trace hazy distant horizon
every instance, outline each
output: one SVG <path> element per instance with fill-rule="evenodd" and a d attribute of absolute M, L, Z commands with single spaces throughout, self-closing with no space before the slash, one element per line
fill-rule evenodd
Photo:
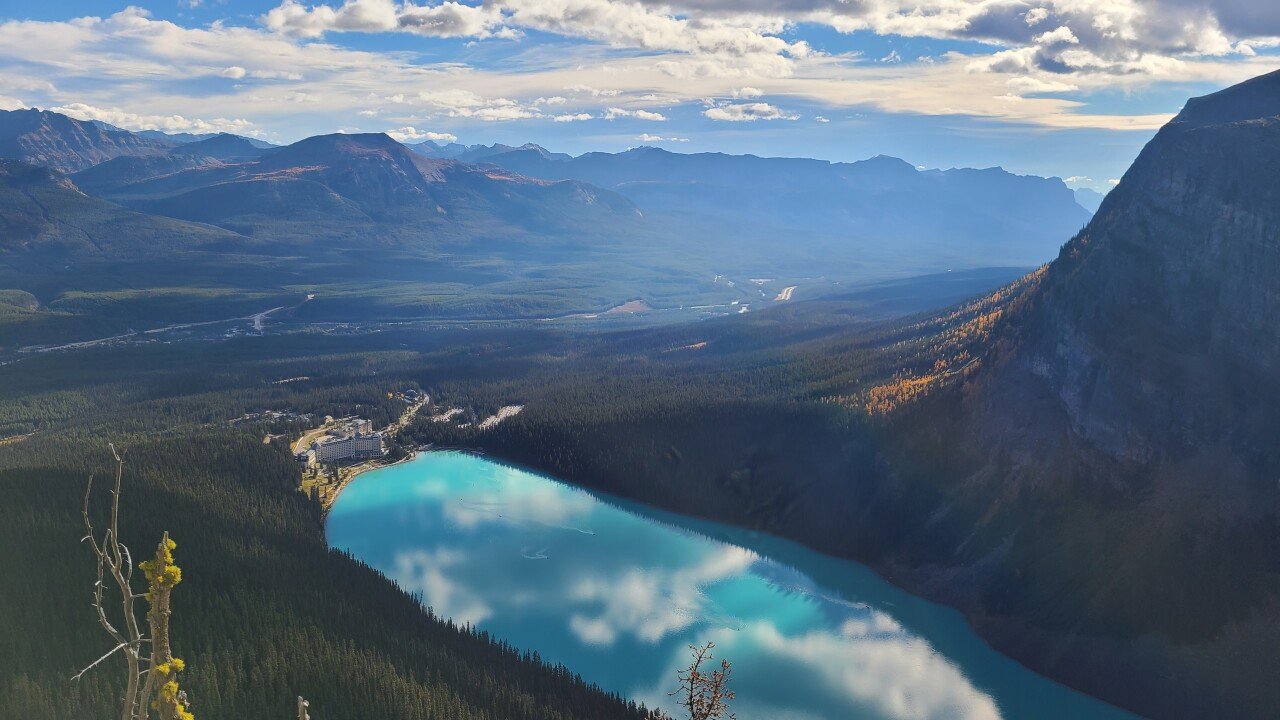
<path fill-rule="evenodd" d="M 429 139 L 477 144 L 533 142 L 558 152 L 619 151 L 644 143 L 684 152 L 709 151 L 850 161 L 885 153 L 927 167 L 1001 167 L 1016 173 L 1064 177 L 1074 186 L 1105 190 L 1188 96 L 1202 95 L 1280 66 L 1280 10 L 1212 3 L 1197 7 L 1169 0 L 1097 4 L 1065 2 L 989 5 L 949 2 L 892 2 L 871 8 L 824 0 L 751 5 L 751 13 L 709 0 L 614 2 L 602 0 L 395 3 L 373 0 L 311 5 L 287 0 L 192 0 L 95 3 L 91 17 L 80 3 L 55 0 L 0 14 L 0 108 L 42 107 L 135 130 L 182 132 L 229 131 L 282 144 L 326 132 L 387 132 L 409 143 Z"/>

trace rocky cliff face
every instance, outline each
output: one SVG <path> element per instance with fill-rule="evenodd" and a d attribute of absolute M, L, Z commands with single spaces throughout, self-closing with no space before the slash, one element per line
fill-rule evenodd
<path fill-rule="evenodd" d="M 1005 389 L 1038 383 L 1055 396 L 1072 433 L 1097 451 L 1121 463 L 1185 463 L 1208 452 L 1217 459 L 1213 495 L 1240 513 L 1263 511 L 1252 491 L 1274 490 L 1274 484 L 1251 488 L 1250 477 L 1280 470 L 1280 447 L 1272 442 L 1280 422 L 1280 282 L 1280 74 L 1273 74 L 1209 97 L 1195 100 L 1147 146 L 1089 226 L 1066 246 L 1022 311 L 1014 315 L 1005 336 L 1009 346 L 984 378 L 980 398 L 999 403 Z"/>
<path fill-rule="evenodd" d="M 171 144 L 141 137 L 129 132 L 110 130 L 93 123 L 80 121 L 58 113 L 29 109 L 12 111 L 0 111 L 0 157 L 20 160 L 29 164 L 46 166 L 65 173 L 75 172 L 121 155 L 161 155 L 169 151 Z"/>
<path fill-rule="evenodd" d="M 964 518 L 945 564 L 965 568 L 954 594 L 997 645 L 1051 674 L 1157 717 L 1262 717 L 1280 708 L 1276 643 L 1280 642 L 1280 277 L 1280 72 L 1194 101 L 1150 142 L 1083 232 L 1070 241 L 1029 292 L 1005 310 L 979 368 L 949 397 L 929 407 L 947 407 L 957 434 L 946 436 L 933 424 L 938 441 L 957 445 L 946 480 L 947 511 Z M 934 422 L 916 413 L 916 428 Z"/>

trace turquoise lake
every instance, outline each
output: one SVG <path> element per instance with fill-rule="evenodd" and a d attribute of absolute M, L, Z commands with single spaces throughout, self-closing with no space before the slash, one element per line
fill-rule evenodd
<path fill-rule="evenodd" d="M 463 453 L 430 451 L 409 462 L 361 475 L 346 488 L 328 515 L 328 542 L 381 570 L 440 614 L 479 627 L 550 661 L 563 663 L 604 688 L 674 713 L 669 696 L 691 643 L 716 642 L 716 654 L 733 662 L 734 710 L 740 720 L 948 719 L 1033 718 L 1037 720 L 1134 718 L 1129 714 L 1032 673 L 980 641 L 958 613 L 900 591 L 860 564 L 820 555 L 791 542 L 719 524 L 689 519 L 613 498 L 599 496 L 539 475 Z"/>

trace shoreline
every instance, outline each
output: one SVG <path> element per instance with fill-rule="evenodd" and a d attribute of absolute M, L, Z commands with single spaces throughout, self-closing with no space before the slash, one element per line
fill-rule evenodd
<path fill-rule="evenodd" d="M 380 464 L 373 464 L 367 461 L 358 465 L 351 466 L 345 469 L 352 471 L 346 476 L 340 478 L 336 485 L 330 486 L 332 490 L 327 498 L 319 500 L 325 518 L 338 499 L 343 490 L 360 475 L 382 469 L 389 468 L 415 460 L 422 454 L 437 452 L 457 452 L 469 454 L 491 460 L 489 456 L 480 450 L 464 447 L 440 447 L 433 444 L 429 444 L 410 450 L 406 456 L 390 463 Z M 521 467 L 524 469 L 544 475 L 541 471 Z"/>

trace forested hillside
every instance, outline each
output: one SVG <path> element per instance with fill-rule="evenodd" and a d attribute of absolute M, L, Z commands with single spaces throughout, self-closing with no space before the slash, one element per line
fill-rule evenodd
<path fill-rule="evenodd" d="M 376 573 L 326 548 L 318 506 L 298 491 L 298 470 L 284 442 L 262 443 L 265 431 L 288 431 L 293 425 L 229 427 L 227 420 L 263 406 L 337 415 L 356 409 L 382 424 L 401 411 L 385 394 L 410 381 L 406 352 L 360 352 L 356 343 L 296 342 L 143 348 L 72 355 L 0 367 L 0 545 L 0 572 L 13 583 L 0 599 L 6 630 L 0 637 L 0 717 L 55 720 L 111 716 L 119 673 L 110 661 L 73 683 L 70 677 L 110 649 L 88 602 L 93 581 L 93 560 L 80 539 L 79 510 L 88 473 L 109 471 L 108 441 L 124 449 L 126 461 L 122 510 L 125 539 L 135 551 L 151 546 L 165 529 L 176 539 L 185 576 L 174 596 L 173 650 L 186 661 L 185 685 L 198 718 L 291 718 L 296 695 L 310 699 L 315 718 L 525 718 L 542 720 L 643 718 L 641 710 L 582 684 L 569 669 L 550 667 L 499 642 L 440 620 Z M 302 385 L 271 385 L 276 379 L 307 374 L 324 379 Z"/>

